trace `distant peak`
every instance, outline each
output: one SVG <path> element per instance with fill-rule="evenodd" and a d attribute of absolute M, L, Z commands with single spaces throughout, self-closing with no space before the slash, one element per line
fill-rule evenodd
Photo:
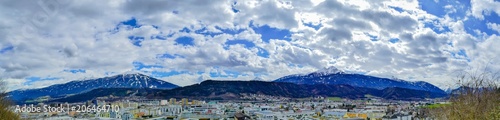
<path fill-rule="evenodd" d="M 256 77 L 251 80 L 258 81 L 264 81 L 264 79 L 259 77 Z"/>
<path fill-rule="evenodd" d="M 126 75 L 141 75 L 143 74 L 137 71 L 128 71 L 121 74 Z"/>
<path fill-rule="evenodd" d="M 126 73 L 118 74 L 111 77 L 150 77 L 148 76 L 138 72 L 124 72 Z"/>
<path fill-rule="evenodd" d="M 210 83 L 217 82 L 217 80 L 208 79 L 203 81 L 199 84 L 205 84 Z"/>
<path fill-rule="evenodd" d="M 316 73 L 329 74 L 343 73 L 344 72 L 340 70 L 333 66 L 329 66 L 331 67 L 326 67 L 317 71 L 316 72 Z"/>

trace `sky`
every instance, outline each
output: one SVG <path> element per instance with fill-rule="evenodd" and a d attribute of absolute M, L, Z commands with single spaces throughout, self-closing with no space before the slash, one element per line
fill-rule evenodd
<path fill-rule="evenodd" d="M 349 72 L 390 78 L 394 77 L 411 81 L 425 81 L 442 88 L 452 87 L 457 75 L 465 72 L 472 73 L 479 71 L 499 71 L 500 37 L 500 1 L 494 0 L 352 0 L 265 0 L 225 1 L 187 0 L 177 1 L 155 0 L 144 1 L 134 0 L 120 0 L 100 1 L 96 0 L 74 1 L 57 0 L 45 1 L 13 0 L 1 0 L 0 5 L 0 62 L 0 76 L 8 85 L 8 90 L 37 88 L 79 80 L 109 76 L 127 73 L 141 73 L 182 86 L 198 83 L 207 79 L 230 80 L 250 80 L 258 78 L 270 81 L 286 75 L 307 73 L 332 66 Z"/>

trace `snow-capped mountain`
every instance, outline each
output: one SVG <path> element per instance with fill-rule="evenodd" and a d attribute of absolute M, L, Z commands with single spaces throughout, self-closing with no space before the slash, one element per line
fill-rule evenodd
<path fill-rule="evenodd" d="M 50 98 L 54 98 L 63 97 L 68 95 L 80 93 L 88 91 L 99 88 L 146 88 L 169 89 L 180 87 L 168 82 L 150 77 L 139 73 L 132 74 L 122 74 L 109 77 L 100 78 L 87 80 L 73 81 L 67 83 L 54 85 L 48 87 L 36 89 L 20 90 L 9 92 L 9 96 L 16 101 L 25 101 L 23 100 L 33 99 L 44 96 L 49 96 Z"/>
<path fill-rule="evenodd" d="M 320 75 L 337 74 L 344 74 L 345 72 L 340 70 L 333 66 L 329 67 L 326 68 L 322 69 L 321 69 L 315 72 L 312 73 Z"/>
<path fill-rule="evenodd" d="M 365 75 L 344 72 L 334 67 L 330 67 L 318 71 L 303 75 L 298 74 L 294 75 L 285 76 L 274 81 L 277 82 L 287 82 L 299 84 L 344 84 L 353 86 L 370 88 L 379 89 L 384 89 L 390 87 L 396 87 L 428 91 L 438 93 L 445 93 L 444 91 L 437 87 L 429 83 L 421 81 L 413 82 L 396 79 L 383 78 Z"/>

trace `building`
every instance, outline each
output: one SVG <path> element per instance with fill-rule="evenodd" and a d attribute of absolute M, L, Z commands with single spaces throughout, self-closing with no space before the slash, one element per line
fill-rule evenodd
<path fill-rule="evenodd" d="M 174 116 L 179 114 L 183 111 L 183 107 L 180 105 L 168 105 L 166 106 L 162 106 L 157 109 L 158 114 L 161 115 L 170 116 Z"/>
<path fill-rule="evenodd" d="M 183 98 L 182 100 L 181 98 L 181 104 L 184 105 L 188 105 L 189 103 L 188 99 L 187 98 Z"/>
<path fill-rule="evenodd" d="M 122 120 L 130 120 L 134 119 L 134 115 L 128 112 L 126 112 L 122 114 L 121 117 Z"/>
<path fill-rule="evenodd" d="M 363 113 L 346 113 L 343 117 L 343 118 L 350 119 L 354 118 L 367 119 L 368 118 L 367 114 Z"/>
<path fill-rule="evenodd" d="M 168 105 L 169 103 L 169 101 L 167 100 L 160 100 L 160 105 L 164 106 L 162 105 Z"/>
<path fill-rule="evenodd" d="M 342 119 L 346 113 L 346 111 L 329 111 L 325 112 L 321 115 L 324 117 L 330 119 Z"/>
<path fill-rule="evenodd" d="M 169 103 L 170 105 L 174 105 L 178 103 L 177 102 L 175 98 L 170 98 Z"/>

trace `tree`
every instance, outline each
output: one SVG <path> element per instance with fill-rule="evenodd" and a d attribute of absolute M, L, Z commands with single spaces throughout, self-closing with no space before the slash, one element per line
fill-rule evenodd
<path fill-rule="evenodd" d="M 12 120 L 16 120 L 20 119 L 18 115 L 9 109 L 9 108 L 12 104 L 12 102 L 7 98 L 6 87 L 6 82 L 0 79 L 0 118 L 5 119 Z"/>

